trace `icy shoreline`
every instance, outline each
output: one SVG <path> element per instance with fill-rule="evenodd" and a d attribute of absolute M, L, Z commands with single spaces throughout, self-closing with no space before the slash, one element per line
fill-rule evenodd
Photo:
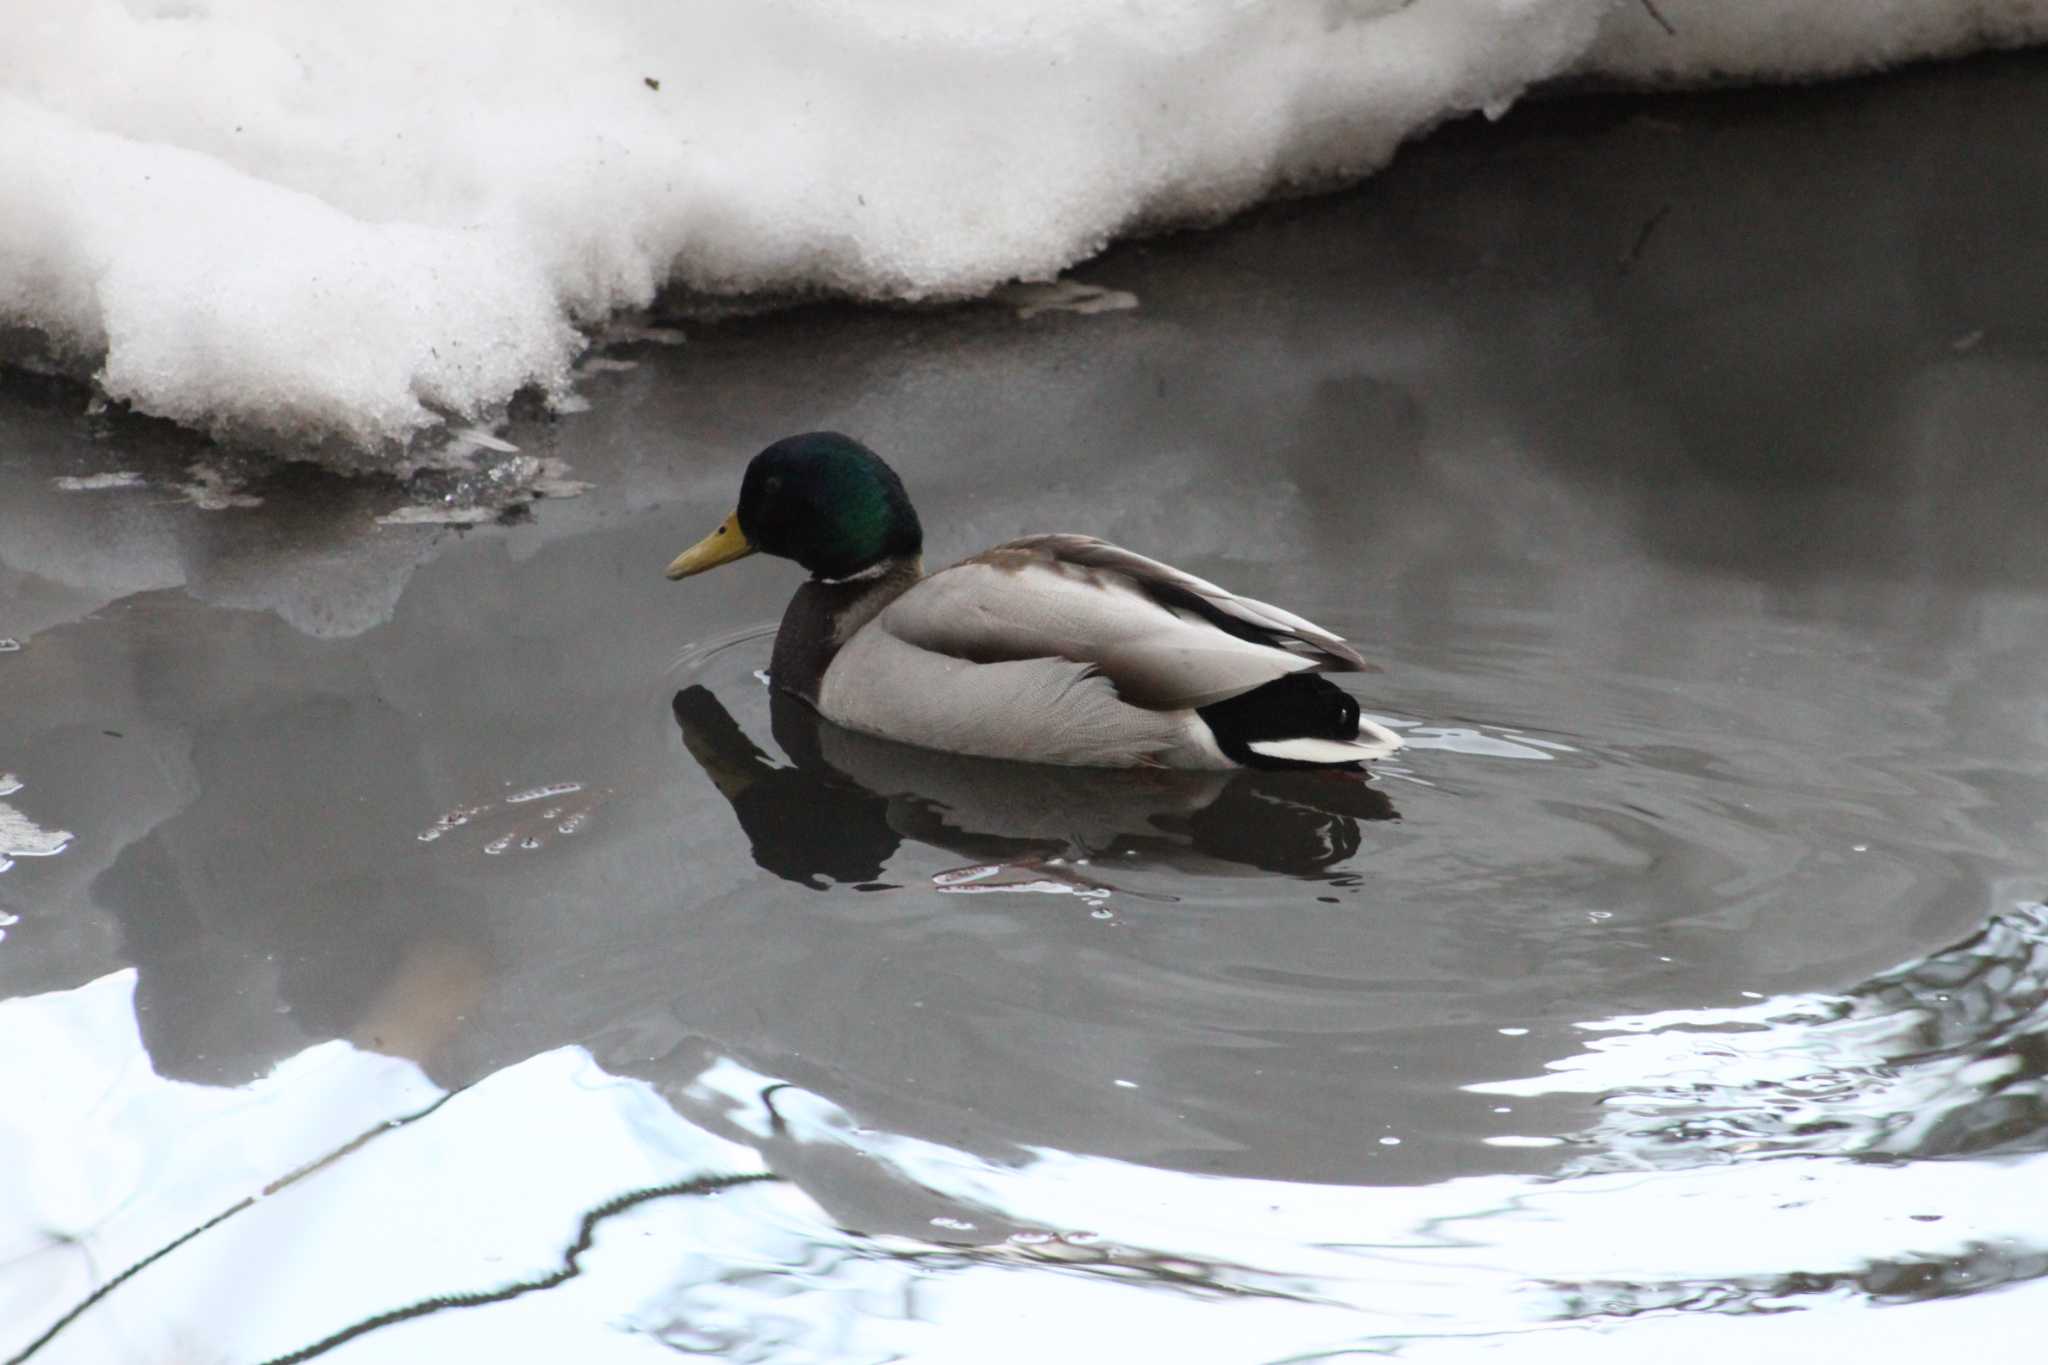
<path fill-rule="evenodd" d="M 589 331 L 672 285 L 712 294 L 807 293 L 886 301 L 977 297 L 1013 279 L 1045 280 L 1131 231 L 1217 220 L 1284 189 L 1338 184 L 1378 169 L 1417 132 L 1476 110 L 1498 115 L 1535 84 L 1581 76 L 1651 86 L 1823 77 L 2048 38 L 2048 0 L 1890 0 L 1838 11 L 1773 0 L 1352 0 L 1348 3 L 1042 3 L 973 16 L 933 0 L 674 6 L 623 0 L 529 7 L 515 26 L 485 0 L 454 0 L 426 11 L 384 0 L 342 14 L 305 3 L 11 0 L 11 61 L 0 77 L 0 326 L 40 336 L 44 360 L 92 378 L 106 398 L 218 435 L 389 452 L 442 425 L 486 420 L 522 390 L 564 402 Z"/>

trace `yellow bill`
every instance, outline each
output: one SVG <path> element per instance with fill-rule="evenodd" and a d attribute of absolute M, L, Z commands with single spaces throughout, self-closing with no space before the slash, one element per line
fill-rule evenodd
<path fill-rule="evenodd" d="M 754 553 L 756 549 L 746 538 L 738 523 L 738 514 L 735 510 L 711 533 L 682 553 L 667 567 L 666 576 L 672 580 L 679 580 L 711 569 Z"/>

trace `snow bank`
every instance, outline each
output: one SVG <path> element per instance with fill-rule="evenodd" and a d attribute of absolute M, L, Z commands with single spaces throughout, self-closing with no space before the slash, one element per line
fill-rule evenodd
<path fill-rule="evenodd" d="M 1045 279 L 1134 227 L 1213 219 L 1285 186 L 1330 182 L 1374 169 L 1414 132 L 1473 109 L 1502 110 L 1532 83 L 1581 72 L 1652 81 L 1829 73 L 2048 35 L 2048 0 L 1875 0 L 1849 7 L 1781 0 L 1466 0 L 1032 0 L 996 8 L 927 0 L 563 0 L 509 7 L 490 1 L 0 0 L 0 345 L 9 326 L 38 336 L 38 359 L 94 373 L 103 391 L 142 410 L 228 434 L 388 447 L 447 419 L 479 420 L 523 387 L 564 397 L 585 329 L 675 283 L 714 293 L 812 291 L 901 300 L 978 294 L 1014 278 Z"/>

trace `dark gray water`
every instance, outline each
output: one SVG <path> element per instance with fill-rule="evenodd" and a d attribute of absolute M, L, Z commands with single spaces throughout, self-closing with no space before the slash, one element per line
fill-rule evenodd
<path fill-rule="evenodd" d="M 2048 66 L 2022 57 L 1809 92 L 1553 106 L 1442 133 L 1354 195 L 1279 206 L 1226 229 L 1121 248 L 1079 274 L 1140 301 L 1107 313 L 807 311 L 683 327 L 686 344 L 624 346 L 583 386 L 591 411 L 505 432 L 592 487 L 475 530 L 384 523 L 402 489 L 233 459 L 144 423 L 76 416 L 77 395 L 15 376 L 0 391 L 0 638 L 0 981 L 0 1348 L 19 1351 L 97 1285 L 242 1198 L 271 1192 L 122 1283 L 41 1347 L 37 1360 L 265 1359 L 419 1299 L 545 1277 L 600 1210 L 579 1274 L 515 1299 L 410 1317 L 352 1340 L 334 1358 L 848 1360 L 1490 1358 L 1915 1360 L 1962 1339 L 2004 1344 L 2043 1310 L 2048 753 L 2048 275 L 2040 269 Z M 1030 530 L 1096 533 L 1306 613 L 1385 665 L 1354 690 L 1411 744 L 1370 782 L 1083 774 L 956 760 L 865 740 L 773 706 L 756 675 L 797 570 L 760 559 L 678 586 L 660 568 L 728 509 L 746 456 L 773 437 L 820 426 L 857 432 L 902 469 L 941 561 Z M 781 1181 L 605 1208 L 618 1194 L 700 1175 L 768 1170 Z M 292 1171 L 463 1086 L 442 1106 L 275 1188 Z"/>

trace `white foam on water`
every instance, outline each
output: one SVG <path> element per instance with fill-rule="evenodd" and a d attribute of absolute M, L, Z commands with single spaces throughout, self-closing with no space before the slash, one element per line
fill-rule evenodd
<path fill-rule="evenodd" d="M 545 784 L 520 790 L 504 798 L 508 804 L 522 804 L 581 792 L 585 786 L 582 782 L 573 780 Z"/>
<path fill-rule="evenodd" d="M 76 837 L 68 830 L 44 828 L 10 803 L 0 799 L 0 873 L 10 869 L 18 858 L 54 856 L 64 851 Z M 0 772 L 0 797 L 10 797 L 23 789 L 23 782 L 12 773 Z"/>
<path fill-rule="evenodd" d="M 2036 41 L 2048 33 L 2048 0 L 1887 0 L 1824 7 L 1797 0 L 1326 0 L 1036 0 L 992 8 L 923 0 L 776 0 L 678 5 L 662 0 L 550 0 L 509 8 L 488 0 L 366 0 L 343 8 L 300 0 L 9 0 L 0 88 L 0 323 L 34 328 L 64 363 L 139 410 L 218 432 L 383 449 L 447 422 L 482 430 L 522 388 L 574 407 L 569 388 L 586 333 L 647 306 L 665 284 L 728 296 L 826 292 L 876 300 L 975 296 L 1016 280 L 1049 281 L 1120 234 L 1168 224 L 1211 221 L 1281 189 L 1341 182 L 1376 169 L 1412 134 L 1472 110 L 1499 116 L 1533 83 L 1586 72 L 1648 83 L 1836 74 L 1936 54 Z M 680 340 L 629 326 L 607 340 Z"/>
<path fill-rule="evenodd" d="M 997 291 L 995 298 L 1014 308 L 1020 318 L 1029 319 L 1045 313 L 1066 312 L 1087 315 L 1137 309 L 1140 305 L 1137 296 L 1129 292 L 1091 285 L 1068 279 L 1061 279 L 1046 283 L 1016 283 Z"/>
<path fill-rule="evenodd" d="M 1466 727 L 1411 726 L 1400 731 L 1402 744 L 1406 748 L 1442 750 L 1478 756 L 1552 762 L 1556 752 L 1575 752 L 1565 745 L 1527 740 L 1519 736 L 1509 738 L 1500 733 L 1485 733 L 1477 729 Z"/>
<path fill-rule="evenodd" d="M 610 798 L 610 788 L 589 789 L 583 781 L 566 780 L 515 789 L 500 800 L 457 806 L 441 815 L 415 835 L 420 843 L 433 843 L 473 822 L 496 829 L 509 821 L 513 826 L 486 837 L 481 851 L 496 857 L 514 849 L 530 851 L 546 847 L 550 833 L 571 837 L 587 829 L 593 812 Z M 523 809 L 538 804 L 539 810 Z"/>
<path fill-rule="evenodd" d="M 198 463 L 190 466 L 187 472 L 192 481 L 178 486 L 178 491 L 195 506 L 205 511 L 223 511 L 261 506 L 263 499 L 240 491 L 240 484 L 230 476 L 209 465 Z"/>
<path fill-rule="evenodd" d="M 419 504 L 408 504 L 377 517 L 377 524 L 389 526 L 426 525 L 480 525 L 496 519 L 500 514 L 499 509 L 482 506 Z"/>
<path fill-rule="evenodd" d="M 138 488 L 146 486 L 145 476 L 136 471 L 115 471 L 83 476 L 60 476 L 53 480 L 54 486 L 61 491 L 97 491 Z"/>

